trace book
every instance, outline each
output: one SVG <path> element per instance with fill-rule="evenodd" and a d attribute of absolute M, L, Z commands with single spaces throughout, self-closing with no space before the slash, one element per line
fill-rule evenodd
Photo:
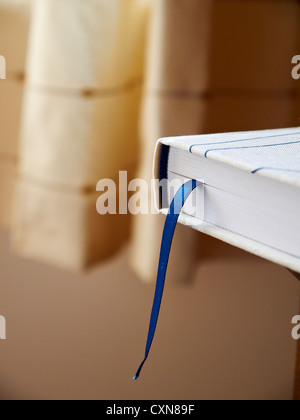
<path fill-rule="evenodd" d="M 300 274 L 300 127 L 284 129 L 164 138 L 159 140 L 155 151 L 154 168 L 155 179 L 167 179 L 174 185 L 182 185 L 189 180 L 199 181 L 200 185 L 193 193 L 194 197 L 190 197 L 179 218 L 179 222 L 235 246 L 283 266 Z M 160 194 L 156 193 L 156 205 L 160 212 L 167 214 L 177 189 L 173 188 L 160 188 Z"/>
<path fill-rule="evenodd" d="M 148 358 L 154 338 L 161 306 L 172 243 L 176 227 L 178 221 L 195 229 L 286 267 L 296 273 L 300 273 L 300 128 L 287 129 L 165 138 L 159 140 L 155 151 L 154 164 L 154 179 L 160 181 L 159 188 L 155 188 L 155 199 L 158 210 L 167 215 L 162 238 L 155 292 L 144 358 L 133 379 L 137 381 Z"/>

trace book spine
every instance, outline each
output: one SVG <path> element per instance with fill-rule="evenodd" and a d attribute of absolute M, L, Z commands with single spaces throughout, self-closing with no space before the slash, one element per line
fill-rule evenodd
<path fill-rule="evenodd" d="M 170 146 L 163 144 L 160 139 L 156 146 L 154 154 L 154 161 L 153 159 L 154 164 L 153 169 L 153 180 L 158 180 L 159 182 L 163 180 L 168 178 L 168 162 Z M 162 202 L 163 202 L 161 189 L 154 188 L 154 198 L 155 206 L 156 210 L 161 211 L 162 209 Z"/>

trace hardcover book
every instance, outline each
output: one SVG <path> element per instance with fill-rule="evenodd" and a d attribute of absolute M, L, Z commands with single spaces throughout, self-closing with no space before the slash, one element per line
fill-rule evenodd
<path fill-rule="evenodd" d="M 192 179 L 199 181 L 200 185 L 190 198 L 179 218 L 179 222 L 214 237 L 283 266 L 295 272 L 300 273 L 300 128 L 283 129 L 167 138 L 160 139 L 157 145 L 155 155 L 155 179 L 167 179 L 174 185 L 175 180 L 179 186 Z M 161 212 L 167 214 L 171 202 L 176 192 L 176 188 L 162 188 L 156 196 L 157 206 Z"/>

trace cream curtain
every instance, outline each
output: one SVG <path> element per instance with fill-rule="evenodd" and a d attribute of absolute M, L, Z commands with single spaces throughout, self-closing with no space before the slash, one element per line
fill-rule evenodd
<path fill-rule="evenodd" d="M 103 178 L 118 180 L 119 170 L 133 171 L 137 158 L 138 143 L 137 130 L 143 72 L 145 33 L 149 0 L 37 0 L 34 5 L 27 63 L 28 78 L 22 119 L 20 174 L 17 186 L 13 230 L 14 249 L 21 255 L 55 264 L 67 269 L 76 270 L 84 268 L 111 255 L 119 249 L 128 233 L 128 223 L 122 216 L 99 216 L 96 211 L 97 196 L 96 187 L 97 181 Z"/>
<path fill-rule="evenodd" d="M 298 98 L 298 84 L 291 77 L 291 58 L 299 52 L 299 1 L 197 0 L 35 0 L 31 20 L 31 33 L 27 50 L 27 81 L 22 116 L 19 152 L 20 157 L 13 215 L 12 233 L 14 248 L 18 254 L 73 270 L 85 268 L 115 253 L 129 237 L 130 216 L 99 216 L 96 211 L 96 182 L 102 178 L 118 179 L 119 169 L 150 181 L 154 146 L 158 137 L 213 132 L 270 128 L 299 125 Z M 162 216 L 141 216 L 132 217 L 131 262 L 135 271 L 145 281 L 154 281 L 163 221 Z M 170 268 L 170 278 L 178 282 L 190 278 L 198 258 L 199 240 L 206 246 L 205 238 L 180 225 L 177 232 Z M 12 193 L 12 187 L 1 172 L 1 191 Z M 0 20 L 9 9 L 6 3 L 29 4 L 25 1 L 2 3 Z M 15 110 L 13 126 L 18 127 L 20 118 Z M 12 98 L 10 103 L 17 111 L 19 101 Z M 5 201 L 2 216 L 10 212 Z M 17 12 L 8 18 L 13 22 L 17 17 Z M 1 126 L 9 127 L 7 118 Z M 5 85 L 1 82 L 0 89 L 9 89 Z"/>
<path fill-rule="evenodd" d="M 25 74 L 25 63 L 27 48 L 27 41 L 29 28 L 31 0 L 0 0 L 0 54 L 6 59 L 6 80 L 0 80 L 0 227 L 7 229 L 11 224 L 11 218 L 13 194 L 17 160 L 18 156 L 19 123 L 20 117 Z"/>

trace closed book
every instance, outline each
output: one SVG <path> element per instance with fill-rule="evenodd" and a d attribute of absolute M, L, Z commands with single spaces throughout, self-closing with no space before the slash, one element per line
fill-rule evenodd
<path fill-rule="evenodd" d="M 156 204 L 161 212 L 167 214 L 169 206 L 178 188 L 188 180 L 195 179 L 201 183 L 187 202 L 179 218 L 179 222 L 190 227 L 285 267 L 296 272 L 300 273 L 300 128 L 284 129 L 164 138 L 159 140 L 156 148 L 154 163 L 155 178 L 161 181 L 160 188 L 156 193 Z M 167 179 L 170 183 L 164 184 L 163 179 Z"/>

